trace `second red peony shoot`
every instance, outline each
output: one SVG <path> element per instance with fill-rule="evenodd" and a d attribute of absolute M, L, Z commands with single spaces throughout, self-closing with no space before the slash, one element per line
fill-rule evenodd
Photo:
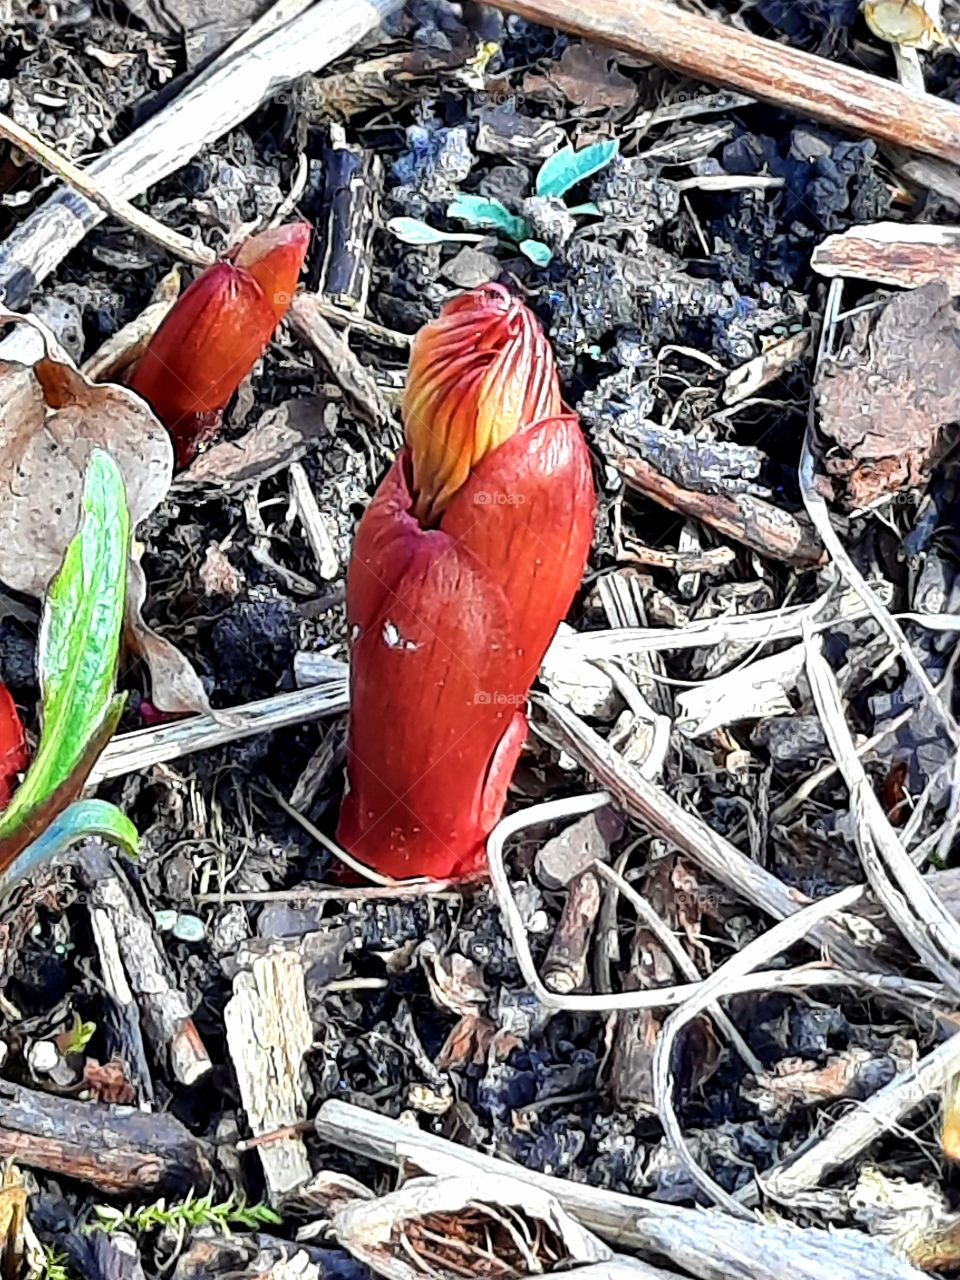
<path fill-rule="evenodd" d="M 589 453 L 576 416 L 564 411 L 552 352 L 535 316 L 501 286 L 489 285 L 456 298 L 414 340 L 404 400 L 405 444 L 357 528 L 347 584 L 351 690 L 346 791 L 337 834 L 341 845 L 362 863 L 389 877 L 469 878 L 483 872 L 486 838 L 502 813 L 509 783 L 526 734 L 525 700 L 551 639 L 581 583 L 593 534 L 595 499 Z"/>
<path fill-rule="evenodd" d="M 178 468 L 189 464 L 201 443 L 216 431 L 224 408 L 266 348 L 292 298 L 309 244 L 311 229 L 307 222 L 297 222 L 258 234 L 246 240 L 230 258 L 205 269 L 180 297 L 148 345 L 130 377 L 129 386 L 146 400 L 172 435 Z"/>

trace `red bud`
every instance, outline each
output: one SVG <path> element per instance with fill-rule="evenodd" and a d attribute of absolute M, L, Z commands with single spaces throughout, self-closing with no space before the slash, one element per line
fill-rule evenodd
<path fill-rule="evenodd" d="M 179 467 L 189 462 L 201 440 L 215 430 L 223 409 L 267 346 L 292 297 L 309 243 L 309 224 L 296 223 L 250 237 L 235 254 L 233 262 L 220 262 L 205 270 L 182 295 L 148 345 L 129 381 L 130 387 L 148 401 L 173 436 Z"/>
<path fill-rule="evenodd" d="M 589 455 L 575 414 L 559 415 L 560 397 L 552 357 L 534 316 L 497 286 L 459 298 L 415 339 L 404 409 L 407 443 L 359 525 L 347 579 L 347 615 L 351 638 L 351 692 L 347 783 L 337 837 L 360 861 L 392 877 L 456 878 L 477 873 L 484 865 L 486 837 L 499 819 L 526 729 L 525 698 L 558 623 L 567 612 L 580 582 L 591 543 L 595 503 Z"/>
<path fill-rule="evenodd" d="M 11 694 L 5 685 L 0 682 L 0 810 L 7 806 L 18 783 L 18 776 L 28 767 L 29 757 L 24 729 Z"/>

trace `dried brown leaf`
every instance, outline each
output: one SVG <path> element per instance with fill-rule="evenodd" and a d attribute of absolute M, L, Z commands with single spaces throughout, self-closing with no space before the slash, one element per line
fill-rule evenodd
<path fill-rule="evenodd" d="M 217 444 L 200 454 L 188 469 L 177 477 L 177 484 L 212 484 L 233 485 L 266 478 L 305 455 L 310 445 L 324 434 L 323 409 L 325 401 L 318 396 L 286 401 L 264 413 L 258 424 L 237 440 Z"/>
<path fill-rule="evenodd" d="M 45 354 L 32 366 L 10 361 L 0 362 L 0 571 L 0 579 L 13 589 L 41 598 L 60 565 L 67 546 L 78 529 L 84 472 L 92 449 L 102 448 L 111 454 L 123 475 L 132 526 L 149 516 L 166 495 L 172 477 L 173 453 L 169 434 L 143 400 L 121 386 L 97 384 L 77 370 L 49 332 L 33 320 L 0 309 L 0 317 L 27 325 L 42 336 Z M 140 565 L 132 558 L 127 605 L 128 629 L 151 668 L 153 702 L 163 710 L 207 710 L 207 703 L 197 676 L 173 645 L 154 636 L 139 614 L 147 589 Z"/>
<path fill-rule="evenodd" d="M 638 99 L 637 86 L 618 70 L 615 52 L 586 41 L 569 45 L 564 51 L 557 65 L 549 67 L 543 75 L 529 72 L 524 81 L 524 91 L 530 97 L 549 96 L 551 89 L 558 89 L 570 103 L 584 115 L 605 111 L 615 119 L 620 119 L 632 110 Z"/>

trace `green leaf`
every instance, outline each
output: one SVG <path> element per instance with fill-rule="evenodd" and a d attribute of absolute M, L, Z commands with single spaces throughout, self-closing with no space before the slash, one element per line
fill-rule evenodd
<path fill-rule="evenodd" d="M 117 717 L 122 703 L 112 697 L 123 619 L 130 528 L 124 483 L 117 465 L 106 452 L 93 450 L 86 470 L 80 530 L 68 546 L 62 567 L 49 588 L 41 624 L 38 652 L 43 727 L 40 743 L 27 775 L 0 819 L 0 839 L 17 829 L 69 780 L 87 756 L 91 741 L 98 736 L 107 719 Z"/>
<path fill-rule="evenodd" d="M 576 206 L 568 207 L 568 212 L 575 216 L 589 216 L 602 217 L 602 212 L 595 202 L 588 202 Z"/>
<path fill-rule="evenodd" d="M 548 265 L 552 259 L 553 253 L 549 246 L 538 240 L 532 239 L 525 239 L 519 243 L 518 247 L 523 254 L 537 266 L 544 267 Z"/>
<path fill-rule="evenodd" d="M 76 801 L 60 813 L 39 837 L 26 847 L 9 868 L 0 875 L 0 895 L 4 894 L 22 879 L 29 878 L 52 863 L 63 860 L 76 844 L 96 836 L 115 845 L 134 858 L 138 852 L 139 836 L 134 824 L 114 805 L 98 799 Z"/>
<path fill-rule="evenodd" d="M 486 237 L 477 234 L 446 232 L 434 228 L 421 220 L 410 217 L 395 217 L 388 221 L 387 228 L 395 237 L 405 243 L 421 246 L 447 242 L 478 242 Z"/>
<path fill-rule="evenodd" d="M 537 195 L 561 197 L 579 182 L 603 169 L 618 154 L 619 144 L 616 139 L 592 144 L 576 152 L 569 144 L 544 161 L 537 175 L 535 188 Z"/>
<path fill-rule="evenodd" d="M 460 219 L 469 225 L 494 229 L 503 232 L 509 239 L 518 242 L 526 238 L 530 228 L 523 218 L 512 214 L 502 202 L 496 199 L 471 195 L 460 195 L 449 204 L 446 212 L 449 217 Z"/>

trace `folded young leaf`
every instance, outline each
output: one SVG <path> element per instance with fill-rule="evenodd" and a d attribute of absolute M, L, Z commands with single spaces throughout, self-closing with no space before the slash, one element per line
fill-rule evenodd
<path fill-rule="evenodd" d="M 119 847 L 132 858 L 138 853 L 139 835 L 133 823 L 114 805 L 101 800 L 90 799 L 75 802 L 58 815 L 42 834 L 25 848 L 21 855 L 8 867 L 0 872 L 0 898 L 21 881 L 31 877 L 48 865 L 61 862 L 77 843 L 95 836 L 99 837 Z"/>
<path fill-rule="evenodd" d="M 43 723 L 41 741 L 27 775 L 7 809 L 0 816 L 0 839 L 14 831 L 74 774 L 87 754 L 89 744 L 114 709 L 113 689 L 123 620 L 130 524 L 123 479 L 114 460 L 102 450 L 92 451 L 85 476 L 80 530 L 68 547 L 62 568 L 50 586 L 40 632 L 38 654 Z"/>

